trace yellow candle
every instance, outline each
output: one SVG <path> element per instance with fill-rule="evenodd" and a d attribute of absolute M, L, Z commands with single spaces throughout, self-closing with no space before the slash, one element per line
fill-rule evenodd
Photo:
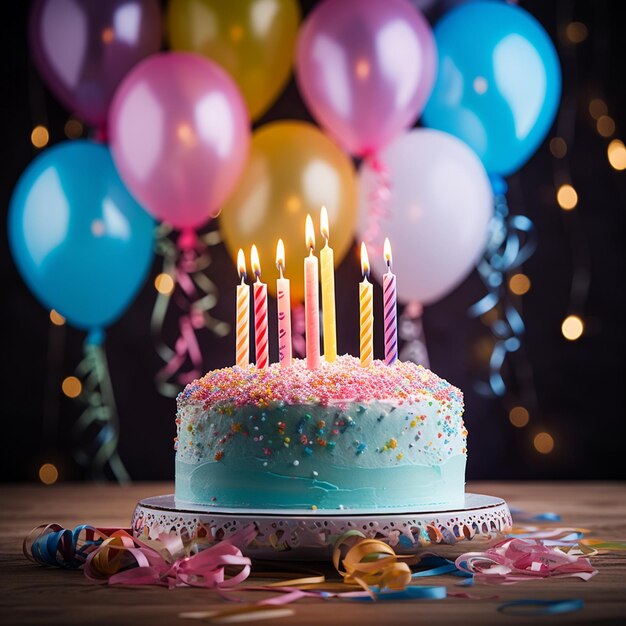
<path fill-rule="evenodd" d="M 241 248 L 238 253 L 238 273 L 241 280 L 241 284 L 237 286 L 236 328 L 236 365 L 243 368 L 249 364 L 249 319 L 250 287 L 244 282 L 247 276 L 245 260 L 244 254 Z"/>
<path fill-rule="evenodd" d="M 371 365 L 373 358 L 373 287 L 368 278 L 370 269 L 368 256 L 366 247 L 364 242 L 361 243 L 361 263 L 363 279 L 359 286 L 360 306 L 360 360 L 363 367 Z"/>
<path fill-rule="evenodd" d="M 325 240 L 325 245 L 320 252 L 323 322 L 323 333 L 324 355 L 326 361 L 331 362 L 336 361 L 337 355 L 336 318 L 334 272 L 334 254 L 333 250 L 329 245 L 329 228 L 327 211 L 324 205 L 321 210 L 320 223 L 320 231 Z"/>

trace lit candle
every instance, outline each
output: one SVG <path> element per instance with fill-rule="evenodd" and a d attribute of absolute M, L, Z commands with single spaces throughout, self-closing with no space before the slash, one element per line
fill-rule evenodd
<path fill-rule="evenodd" d="M 253 271 L 256 276 L 256 280 L 253 286 L 254 296 L 254 317 L 255 341 L 256 365 L 258 369 L 263 369 L 267 367 L 269 359 L 268 348 L 268 322 L 267 299 L 267 285 L 260 280 L 261 271 L 259 258 L 257 249 L 254 244 L 251 249 L 251 263 Z"/>
<path fill-rule="evenodd" d="M 359 286 L 360 306 L 360 360 L 363 367 L 371 365 L 373 358 L 373 287 L 368 279 L 370 270 L 367 250 L 364 242 L 361 243 L 361 263 L 363 279 Z"/>
<path fill-rule="evenodd" d="M 318 259 L 313 253 L 315 246 L 315 236 L 311 216 L 307 214 L 306 223 L 306 243 L 309 253 L 304 262 L 305 296 L 305 322 L 306 344 L 306 360 L 308 369 L 319 369 L 320 361 L 319 320 L 319 297 L 318 274 Z"/>
<path fill-rule="evenodd" d="M 396 361 L 398 356 L 397 345 L 397 307 L 396 284 L 396 276 L 391 272 L 392 260 L 391 246 L 388 238 L 385 238 L 384 245 L 384 258 L 387 265 L 387 271 L 383 276 L 384 327 L 385 361 L 386 365 L 391 365 Z"/>
<path fill-rule="evenodd" d="M 292 356 L 291 321 L 290 298 L 290 283 L 289 279 L 284 278 L 283 274 L 285 267 L 285 253 L 283 241 L 279 238 L 276 251 L 276 264 L 280 272 L 280 276 L 277 281 L 278 334 L 279 360 L 281 367 L 287 368 L 291 366 Z"/>
<path fill-rule="evenodd" d="M 321 210 L 320 221 L 320 227 L 321 233 L 325 240 L 325 245 L 320 252 L 320 261 L 322 296 L 323 324 L 324 352 L 325 359 L 328 363 L 336 360 L 337 354 L 336 320 L 335 303 L 334 266 L 334 254 L 333 250 L 329 245 L 329 229 L 327 209 L 323 206 Z"/>
<path fill-rule="evenodd" d="M 249 312 L 250 290 L 249 286 L 245 282 L 247 276 L 245 260 L 243 250 L 239 249 L 237 261 L 238 273 L 241 280 L 241 284 L 237 286 L 236 328 L 236 365 L 243 368 L 249 364 Z"/>

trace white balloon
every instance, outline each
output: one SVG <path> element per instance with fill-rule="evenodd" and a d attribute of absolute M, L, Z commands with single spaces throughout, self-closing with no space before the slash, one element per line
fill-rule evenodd
<path fill-rule="evenodd" d="M 386 206 L 386 215 L 372 217 L 379 220 L 377 232 L 368 229 L 372 196 L 381 178 L 367 160 L 362 165 L 359 174 L 359 210 L 358 235 L 368 243 L 373 273 L 379 281 L 387 268 L 382 253 L 384 237 L 389 237 L 392 249 L 393 269 L 397 276 L 397 297 L 404 302 L 432 303 L 442 298 L 466 278 L 483 252 L 487 241 L 489 223 L 493 214 L 494 198 L 489 178 L 478 156 L 463 142 L 449 134 L 436 130 L 419 128 L 411 130 L 394 141 L 377 156 L 389 172 L 390 194 Z"/>

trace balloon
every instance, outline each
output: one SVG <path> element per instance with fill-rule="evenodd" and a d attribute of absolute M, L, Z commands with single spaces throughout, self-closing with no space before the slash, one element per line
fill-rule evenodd
<path fill-rule="evenodd" d="M 264 125 L 253 134 L 251 150 L 244 173 L 234 193 L 225 205 L 219 219 L 221 232 L 229 252 L 235 258 L 239 247 L 243 248 L 248 259 L 251 245 L 256 244 L 259 249 L 263 279 L 271 293 L 275 295 L 277 272 L 275 262 L 276 245 L 279 238 L 283 239 L 286 251 L 286 275 L 291 281 L 291 298 L 295 302 L 304 300 L 303 260 L 307 253 L 305 238 L 305 223 L 307 212 L 312 215 L 318 233 L 320 206 L 325 205 L 328 211 L 331 246 L 334 250 L 336 265 L 342 260 L 352 243 L 356 222 L 356 178 L 351 160 L 330 140 L 312 124 L 294 121 L 280 121 Z M 318 234 L 317 249 L 321 248 L 323 242 Z"/>
<path fill-rule="evenodd" d="M 10 203 L 8 233 L 13 257 L 22 276 L 31 290 L 47 308 L 54 308 L 76 327 L 97 331 L 111 324 L 126 310 L 145 280 L 153 257 L 154 222 L 129 193 L 117 174 L 109 151 L 105 146 L 84 140 L 61 143 L 45 151 L 32 161 L 18 182 Z"/>
<path fill-rule="evenodd" d="M 161 14 L 158 0 L 109 0 L 105 2 L 89 0 L 34 0 L 29 21 L 31 50 L 36 67 L 56 97 L 68 108 L 92 125 L 104 128 L 111 99 L 121 80 L 136 63 L 159 50 L 161 46 Z"/>
<path fill-rule="evenodd" d="M 472 150 L 455 137 L 439 131 L 427 129 L 414 129 L 397 139 L 382 152 L 381 157 L 388 167 L 390 178 L 390 194 L 387 219 L 380 224 L 381 232 L 372 243 L 372 249 L 382 249 L 383 237 L 389 237 L 392 246 L 393 270 L 397 275 L 397 297 L 404 302 L 431 303 L 441 298 L 453 289 L 467 276 L 482 253 L 487 240 L 489 223 L 493 212 L 493 196 L 489 179 L 480 161 Z M 359 232 L 363 237 L 368 225 L 368 199 L 377 176 L 368 163 L 364 161 L 359 174 Z M 387 269 L 382 254 L 369 254 L 374 274 L 379 280 Z"/>
<path fill-rule="evenodd" d="M 493 2 L 473 2 L 457 7 L 444 16 L 434 29 L 440 59 L 436 83 L 423 115 L 424 125 L 451 133 L 460 138 L 475 150 L 490 174 L 508 175 L 521 167 L 535 151 L 550 128 L 559 104 L 561 84 L 559 61 L 552 42 L 540 24 L 524 10 L 516 6 Z"/>
<path fill-rule="evenodd" d="M 231 191 L 244 166 L 249 144 L 249 124 L 244 102 L 234 82 L 218 65 L 192 53 L 160 53 L 142 62 L 127 75 L 116 94 L 110 110 L 110 139 L 112 154 L 120 175 L 130 190 L 151 215 L 180 229 L 193 229 L 205 223 L 218 212 L 219 208 Z"/>
<path fill-rule="evenodd" d="M 296 74 L 299 87 L 305 101 L 316 120 L 352 154 L 366 156 L 379 150 L 414 122 L 423 108 L 432 88 L 436 67 L 436 51 L 431 30 L 423 16 L 406 0 L 327 0 L 316 7 L 305 21 L 298 39 L 296 62 Z"/>
<path fill-rule="evenodd" d="M 294 0 L 170 0 L 166 24 L 171 48 L 175 50 L 196 52 L 218 63 L 231 75 L 241 90 L 252 119 L 257 119 L 269 108 L 285 85 L 290 75 L 300 16 L 299 4 Z"/>

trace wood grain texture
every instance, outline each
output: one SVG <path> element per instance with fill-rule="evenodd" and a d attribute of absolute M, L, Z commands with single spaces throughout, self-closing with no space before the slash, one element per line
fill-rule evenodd
<path fill-rule="evenodd" d="M 128 524 L 136 501 L 142 497 L 172 492 L 172 484 L 143 483 L 125 487 L 108 485 L 4 486 L 0 488 L 2 507 L 0 515 L 0 611 L 2 624 L 141 625 L 161 625 L 206 623 L 179 619 L 181 611 L 223 609 L 228 605 L 209 591 L 198 589 L 112 588 L 90 584 L 81 573 L 38 567 L 27 561 L 21 553 L 21 540 L 34 526 L 55 521 L 70 529 L 81 522 L 102 526 L 124 526 Z M 626 553 L 613 553 L 593 558 L 599 573 L 588 582 L 572 579 L 532 581 L 509 586 L 473 586 L 472 593 L 485 597 L 497 595 L 498 599 L 480 601 L 452 598 L 441 601 L 402 602 L 371 604 L 309 600 L 292 604 L 296 615 L 275 621 L 283 625 L 356 624 L 364 626 L 394 624 L 514 624 L 538 622 L 565 624 L 626 624 Z M 510 505 L 531 512 L 553 511 L 562 514 L 562 526 L 582 527 L 607 540 L 626 540 L 626 485 L 622 483 L 493 483 L 468 484 L 469 491 L 504 497 Z M 496 609 L 501 602 L 524 598 L 556 599 L 583 598 L 586 607 L 578 613 L 539 618 L 521 618 L 500 614 Z M 454 591 L 455 578 L 441 576 L 427 579 L 426 584 L 444 584 Z M 256 601 L 263 597 L 260 593 L 246 592 L 237 594 L 244 600 Z"/>

